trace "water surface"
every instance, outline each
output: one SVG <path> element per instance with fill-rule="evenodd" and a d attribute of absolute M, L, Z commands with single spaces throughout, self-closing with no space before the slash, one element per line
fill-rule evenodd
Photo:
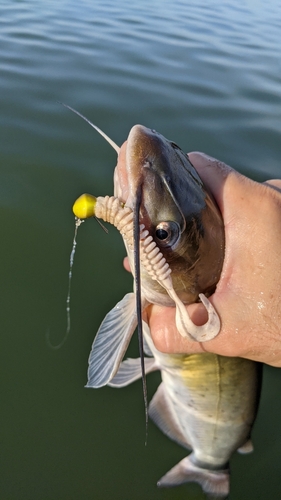
<path fill-rule="evenodd" d="M 195 1 L 99 1 L 9 1 L 0 4 L 0 97 L 1 157 L 0 190 L 2 241 L 1 248 L 1 379 L 2 383 L 1 468 L 0 497 L 6 500 L 86 500 L 191 499 L 204 499 L 197 484 L 161 491 L 156 488 L 157 479 L 184 456 L 185 452 L 150 424 L 148 444 L 145 448 L 144 412 L 140 382 L 120 391 L 107 388 L 97 391 L 85 389 L 88 354 L 97 328 L 104 315 L 132 286 L 131 277 L 122 271 L 123 245 L 113 228 L 107 236 L 93 220 L 83 224 L 78 234 L 78 244 L 72 284 L 72 332 L 61 350 L 51 350 L 46 343 L 47 331 L 53 344 L 60 343 L 67 323 L 65 312 L 69 259 L 74 229 L 71 207 L 77 196 L 86 191 L 97 195 L 112 194 L 112 175 L 117 155 L 92 129 L 57 103 L 61 100 L 76 108 L 103 129 L 120 145 L 125 139 L 132 125 L 138 122 L 154 128 L 180 145 L 185 151 L 200 150 L 226 161 L 240 171 L 259 181 L 280 176 L 281 98 L 281 52 L 280 43 L 281 7 L 277 1 Z M 260 411 L 254 433 L 256 452 L 248 457 L 235 456 L 232 462 L 232 500 L 278 498 L 281 493 L 279 467 L 281 442 L 280 435 L 280 371 L 267 367 Z M 153 394 L 160 380 L 157 374 L 148 378 L 149 396 Z M 134 341 L 129 354 L 138 355 Z"/>

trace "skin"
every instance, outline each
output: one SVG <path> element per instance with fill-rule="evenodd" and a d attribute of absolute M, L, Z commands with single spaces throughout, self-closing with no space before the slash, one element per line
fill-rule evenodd
<path fill-rule="evenodd" d="M 175 308 L 152 305 L 146 310 L 144 319 L 148 322 L 154 344 L 159 351 L 167 353 L 195 353 L 210 352 L 226 356 L 238 356 L 266 363 L 276 367 L 281 367 L 281 308 L 279 303 L 281 295 L 281 180 L 271 180 L 264 183 L 257 183 L 242 175 L 222 162 L 198 152 L 189 153 L 190 160 L 215 198 L 223 216 L 226 240 L 225 257 L 221 277 L 214 294 L 209 298 L 221 319 L 221 330 L 215 339 L 202 343 L 191 341 L 180 336 L 175 325 Z M 187 306 L 189 313 L 196 324 L 203 324 L 206 320 L 206 311 L 200 303 Z M 116 171 L 123 176 L 126 147 L 125 142 L 120 151 Z M 128 260 L 124 259 L 124 267 L 129 270 Z"/>

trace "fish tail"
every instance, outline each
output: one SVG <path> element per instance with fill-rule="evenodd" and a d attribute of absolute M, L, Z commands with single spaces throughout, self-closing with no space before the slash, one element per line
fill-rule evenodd
<path fill-rule="evenodd" d="M 193 454 L 191 453 L 190 455 L 182 460 L 162 477 L 157 484 L 160 487 L 167 487 L 176 486 L 188 482 L 197 482 L 202 488 L 205 493 L 222 499 L 227 497 L 229 493 L 229 469 L 219 470 L 211 470 L 199 467 L 193 463 L 191 458 Z"/>

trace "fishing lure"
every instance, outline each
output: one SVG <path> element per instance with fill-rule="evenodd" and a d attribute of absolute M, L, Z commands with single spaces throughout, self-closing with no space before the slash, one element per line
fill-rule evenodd
<path fill-rule="evenodd" d="M 176 293 L 173 286 L 170 267 L 153 238 L 146 229 L 144 225 L 140 225 L 140 259 L 144 267 L 152 279 L 157 281 L 167 292 L 176 305 L 176 323 L 178 331 L 183 337 L 187 337 L 193 340 L 202 342 L 211 339 L 217 335 L 220 329 L 220 320 L 215 310 L 204 294 L 198 294 L 208 313 L 209 317 L 208 322 L 199 327 L 192 322 L 184 305 Z M 73 206 L 73 211 L 76 217 L 84 219 L 95 216 L 114 225 L 119 231 L 128 245 L 130 249 L 134 249 L 133 215 L 133 211 L 117 198 L 113 196 L 99 197 L 95 197 L 89 194 L 82 194 L 75 202 Z"/>

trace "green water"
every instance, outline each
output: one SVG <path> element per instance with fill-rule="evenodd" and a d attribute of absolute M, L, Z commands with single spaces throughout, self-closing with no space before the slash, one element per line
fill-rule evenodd
<path fill-rule="evenodd" d="M 203 496 L 197 484 L 169 490 L 157 490 L 156 481 L 186 454 L 150 423 L 148 445 L 144 447 L 145 425 L 141 383 L 123 389 L 85 390 L 88 356 L 95 333 L 106 312 L 132 288 L 132 279 L 122 268 L 123 248 L 120 237 L 113 228 L 107 236 L 93 220 L 83 224 L 78 233 L 78 242 L 73 274 L 71 305 L 72 332 L 61 350 L 52 350 L 45 341 L 48 333 L 53 344 L 59 343 L 65 334 L 69 260 L 74 230 L 74 220 L 71 210 L 74 200 L 85 191 L 98 195 L 111 194 L 116 154 L 88 125 L 57 103 L 61 100 L 78 109 L 121 145 L 133 124 L 141 123 L 155 129 L 176 142 L 186 151 L 201 150 L 225 161 L 244 173 L 260 181 L 280 176 L 281 128 L 281 7 L 278 1 L 194 1 L 127 0 L 36 1 L 3 0 L 0 4 L 0 131 L 1 303 L 0 357 L 1 377 L 1 463 L 0 500 L 184 500 L 202 500 Z M 277 499 L 281 498 L 280 463 L 281 452 L 280 413 L 281 374 L 278 369 L 266 368 L 260 411 L 254 431 L 255 454 L 245 457 L 235 455 L 232 461 L 231 500 Z M 159 379 L 158 374 L 148 377 L 149 398 L 155 392 Z M 130 355 L 138 355 L 135 340 L 130 348 Z"/>

